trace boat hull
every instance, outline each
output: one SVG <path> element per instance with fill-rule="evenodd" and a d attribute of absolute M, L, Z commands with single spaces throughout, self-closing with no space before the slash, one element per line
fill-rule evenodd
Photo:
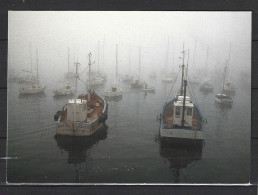
<path fill-rule="evenodd" d="M 99 113 L 98 113 L 96 118 L 92 120 L 87 122 L 85 121 L 81 121 L 75 122 L 67 120 L 61 121 L 61 111 L 58 111 L 54 118 L 58 117 L 58 119 L 56 127 L 56 134 L 59 135 L 78 136 L 90 136 L 97 132 L 100 128 L 101 129 L 108 117 L 107 113 L 108 107 L 108 106 L 105 99 L 97 95 L 95 96 L 99 98 L 97 99 L 102 102 L 103 102 L 103 110 Z M 83 97 L 77 97 L 80 99 Z M 86 97 L 87 95 L 83 96 Z"/>
<path fill-rule="evenodd" d="M 204 134 L 203 130 L 204 122 L 198 108 L 194 105 L 194 118 L 196 118 L 196 120 L 192 122 L 192 126 L 186 126 L 182 127 L 172 124 L 171 125 L 169 120 L 166 120 L 166 113 L 169 114 L 168 109 L 170 113 L 174 108 L 170 107 L 179 99 L 177 97 L 172 100 L 164 105 L 160 121 L 160 128 L 159 130 L 160 138 L 176 138 L 188 140 L 204 140 Z"/>
<path fill-rule="evenodd" d="M 144 89 L 141 89 L 141 91 L 146 92 L 155 92 L 155 88 L 148 88 Z"/>
<path fill-rule="evenodd" d="M 99 130 L 103 127 L 104 123 L 100 123 L 96 128 L 93 128 L 94 123 L 84 123 L 86 122 L 81 123 L 77 123 L 73 124 L 72 122 L 66 122 L 64 123 L 58 123 L 56 129 L 56 134 L 59 135 L 76 136 L 90 136 L 97 132 Z"/>
<path fill-rule="evenodd" d="M 124 95 L 123 94 L 123 90 L 121 88 L 117 88 L 117 90 L 116 91 L 108 90 L 105 91 L 105 95 L 103 96 L 108 97 L 116 97 Z"/>
<path fill-rule="evenodd" d="M 218 103 L 225 105 L 232 105 L 233 103 L 233 101 L 232 100 L 224 99 L 215 98 L 215 101 Z"/>
<path fill-rule="evenodd" d="M 45 88 L 45 86 L 41 86 L 37 87 L 34 88 L 32 87 L 23 88 L 19 90 L 19 93 L 20 95 L 33 94 L 43 93 Z"/>
<path fill-rule="evenodd" d="M 67 89 L 61 88 L 63 89 L 58 89 L 53 91 L 54 95 L 54 96 L 58 96 L 73 95 L 74 93 L 74 89 L 73 88 Z"/>
<path fill-rule="evenodd" d="M 189 129 L 175 128 L 168 129 L 160 128 L 160 137 L 163 138 L 163 137 L 170 138 L 178 138 L 190 140 L 202 140 L 204 139 L 204 135 L 203 131 Z"/>

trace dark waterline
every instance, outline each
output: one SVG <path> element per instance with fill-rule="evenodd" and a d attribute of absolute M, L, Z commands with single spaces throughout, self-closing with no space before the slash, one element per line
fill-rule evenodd
<path fill-rule="evenodd" d="M 131 89 L 129 85 L 123 84 L 124 94 L 121 100 L 113 101 L 108 101 L 109 105 L 107 125 L 99 134 L 91 138 L 69 138 L 55 135 L 55 123 L 53 117 L 57 110 L 60 110 L 69 98 L 53 98 L 53 84 L 55 80 L 47 79 L 45 94 L 38 96 L 18 96 L 18 89 L 21 85 L 9 82 L 8 89 L 8 157 L 18 157 L 8 161 L 7 181 L 11 183 L 143 183 L 248 183 L 250 170 L 250 150 L 251 98 L 250 85 L 244 82 L 238 84 L 236 94 L 232 97 L 234 102 L 232 108 L 222 108 L 214 103 L 215 96 L 220 90 L 220 84 L 217 85 L 212 93 L 206 94 L 200 93 L 198 85 L 192 85 L 201 113 L 208 122 L 205 128 L 205 143 L 200 147 L 191 148 L 187 147 L 164 147 L 160 145 L 158 140 L 159 122 L 156 118 L 160 113 L 171 88 L 171 84 L 162 83 L 158 77 L 148 85 L 156 87 L 156 93 L 145 94 L 139 90 Z M 174 89 L 170 95 L 171 100 L 175 91 Z M 81 92 L 85 86 L 80 85 Z M 103 91 L 104 86 L 98 90 Z"/>

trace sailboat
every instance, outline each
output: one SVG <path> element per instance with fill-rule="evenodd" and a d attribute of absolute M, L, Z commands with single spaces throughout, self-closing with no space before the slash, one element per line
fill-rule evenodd
<path fill-rule="evenodd" d="M 121 87 L 119 87 L 117 83 L 118 67 L 118 63 L 117 56 L 118 48 L 116 44 L 116 67 L 115 80 L 115 84 L 110 88 L 112 89 L 109 89 L 105 90 L 105 95 L 103 96 L 108 97 L 116 97 L 121 96 L 123 95 L 123 91 Z"/>
<path fill-rule="evenodd" d="M 22 70 L 22 71 L 27 73 L 27 75 L 25 76 L 18 77 L 18 83 L 21 84 L 31 84 L 37 82 L 37 78 L 34 74 L 33 76 L 32 67 L 32 63 L 31 48 L 31 43 L 30 45 L 30 62 L 31 70 Z"/>
<path fill-rule="evenodd" d="M 150 88 L 146 82 L 144 82 L 143 85 L 142 89 L 141 90 L 141 91 L 146 92 L 155 92 L 155 88 L 150 86 Z"/>
<path fill-rule="evenodd" d="M 100 130 L 104 126 L 108 116 L 107 113 L 108 106 L 106 100 L 95 92 L 92 88 L 91 81 L 91 66 L 95 63 L 91 63 L 91 58 L 92 54 L 90 53 L 88 54 L 89 60 L 88 66 L 89 68 L 89 78 L 87 86 L 87 94 L 83 95 L 79 95 L 76 99 L 69 99 L 67 103 L 62 110 L 57 112 L 54 116 L 54 120 L 57 121 L 56 134 L 60 135 L 79 136 L 90 136 L 94 134 Z"/>
<path fill-rule="evenodd" d="M 166 59 L 164 73 L 165 71 L 165 74 L 162 79 L 163 82 L 172 82 L 173 80 L 172 76 L 169 74 L 168 75 L 167 68 L 169 60 L 169 38 L 168 40 L 168 45 Z"/>
<path fill-rule="evenodd" d="M 70 86 L 69 81 L 69 77 L 68 79 L 68 84 L 65 86 L 61 88 L 56 89 L 53 91 L 54 95 L 55 96 L 60 96 L 69 95 L 73 95 L 74 93 L 74 89 L 75 91 L 74 87 Z M 69 71 L 69 47 L 68 49 L 68 73 Z"/>
<path fill-rule="evenodd" d="M 38 50 L 36 49 L 37 65 L 36 69 L 37 69 L 36 83 L 33 83 L 32 86 L 24 87 L 20 89 L 19 88 L 19 93 L 20 95 L 33 94 L 44 93 L 45 85 L 40 85 L 39 82 L 38 66 Z"/>
<path fill-rule="evenodd" d="M 138 72 L 139 70 L 138 75 L 138 79 L 131 83 L 131 88 L 142 88 L 143 84 L 140 80 L 140 63 L 141 65 L 140 61 L 141 49 L 139 46 L 139 67 Z"/>
<path fill-rule="evenodd" d="M 224 85 L 224 92 L 230 94 L 234 94 L 236 89 L 235 85 L 229 81 L 229 77 L 230 76 L 226 75 L 225 82 L 223 85 Z M 230 73 L 229 64 L 230 66 L 231 49 L 231 42 L 230 44 L 229 55 L 227 63 L 227 73 Z"/>
<path fill-rule="evenodd" d="M 204 84 L 203 82 L 200 86 L 200 91 L 205 92 L 207 92 L 208 93 L 213 91 L 213 85 L 208 82 L 210 81 L 206 80 L 205 79 Z M 208 75 L 207 69 L 208 63 L 208 52 L 209 48 L 207 48 L 206 63 L 205 75 Z"/>
<path fill-rule="evenodd" d="M 131 48 L 130 46 L 129 53 L 129 61 L 128 65 L 129 71 L 128 69 L 128 74 L 127 74 L 123 77 L 122 82 L 127 83 L 131 83 L 133 80 L 133 78 L 132 78 L 130 70 L 131 70 Z"/>
<path fill-rule="evenodd" d="M 180 95 L 165 103 L 162 110 L 160 121 L 160 130 L 159 130 L 161 141 L 165 142 L 170 140 L 175 142 L 179 140 L 184 140 L 190 143 L 193 142 L 204 141 L 204 135 L 203 131 L 204 121 L 198 107 L 191 101 L 190 97 L 186 95 L 187 91 L 187 71 L 184 64 L 184 56 L 185 52 L 183 46 L 183 63 L 181 67 L 182 69 L 182 79 L 181 86 Z"/>
<path fill-rule="evenodd" d="M 192 84 L 198 85 L 200 82 L 200 78 L 198 77 L 198 73 L 196 72 L 198 72 L 196 67 L 195 64 L 195 62 L 196 52 L 197 42 L 195 38 L 194 48 L 193 59 L 193 66 L 194 70 L 190 72 L 193 74 L 189 75 L 191 81 L 191 85 Z"/>
<path fill-rule="evenodd" d="M 215 102 L 216 102 L 222 105 L 227 106 L 232 106 L 233 102 L 233 101 L 230 96 L 224 93 L 225 87 L 225 80 L 227 72 L 227 69 L 228 65 L 227 67 L 228 62 L 226 62 L 226 64 L 224 72 L 222 85 L 222 89 L 221 93 L 217 94 L 215 98 Z"/>

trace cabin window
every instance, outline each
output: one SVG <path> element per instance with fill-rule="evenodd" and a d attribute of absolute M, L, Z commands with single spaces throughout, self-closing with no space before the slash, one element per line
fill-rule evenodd
<path fill-rule="evenodd" d="M 192 116 L 192 108 L 187 108 L 187 116 Z"/>
<path fill-rule="evenodd" d="M 180 115 L 180 107 L 176 107 L 176 110 L 175 115 L 178 116 Z"/>

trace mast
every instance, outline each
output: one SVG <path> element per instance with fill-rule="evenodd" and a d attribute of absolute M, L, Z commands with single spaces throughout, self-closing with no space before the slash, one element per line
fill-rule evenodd
<path fill-rule="evenodd" d="M 38 49 L 36 47 L 36 58 L 37 72 L 37 85 L 39 85 L 38 76 Z"/>
<path fill-rule="evenodd" d="M 209 46 L 207 49 L 206 61 L 205 66 L 206 68 L 205 71 L 207 77 L 207 72 L 208 60 L 208 56 Z"/>
<path fill-rule="evenodd" d="M 130 60 L 131 56 L 131 45 L 129 48 L 129 78 L 130 76 L 130 71 L 131 59 Z"/>
<path fill-rule="evenodd" d="M 226 77 L 227 68 L 228 62 L 228 61 L 227 59 L 225 68 L 224 73 L 223 84 L 222 93 L 223 95 L 224 89 L 224 85 Z"/>
<path fill-rule="evenodd" d="M 116 78 L 115 82 L 117 85 L 117 81 L 118 67 L 118 63 L 117 54 L 118 50 L 118 46 L 116 43 L 116 69 L 115 80 Z"/>
<path fill-rule="evenodd" d="M 181 89 L 180 93 L 181 97 L 183 95 L 183 91 L 184 81 L 183 83 L 184 77 L 184 66 L 185 68 L 184 61 L 184 53 L 185 55 L 184 47 L 184 43 L 183 45 L 183 51 L 181 53 L 183 54 L 183 58 L 182 61 L 183 59 L 182 70 L 181 84 Z"/>
<path fill-rule="evenodd" d="M 30 59 L 31 71 L 31 77 L 32 75 L 32 61 L 31 48 L 31 42 L 30 44 Z"/>
<path fill-rule="evenodd" d="M 184 92 L 183 105 L 182 121 L 182 125 L 180 126 L 184 127 L 184 122 L 185 122 L 184 118 L 185 114 L 185 106 L 186 92 L 187 80 L 184 80 Z"/>
<path fill-rule="evenodd" d="M 70 53 L 69 48 L 68 46 L 68 87 L 69 85 L 69 81 L 70 79 L 69 76 L 70 78 L 69 73 L 69 57 Z"/>
<path fill-rule="evenodd" d="M 75 90 L 77 94 L 77 85 L 78 71 L 78 65 L 80 65 L 78 62 L 78 60 L 75 64 L 76 68 L 76 73 L 75 78 L 76 76 L 75 83 Z"/>
<path fill-rule="evenodd" d="M 227 66 L 227 73 L 229 73 L 229 63 L 230 65 L 229 61 L 230 63 L 231 53 L 231 41 L 230 41 L 229 54 L 227 64 L 228 68 Z M 226 74 L 225 77 L 226 79 Z"/>
<path fill-rule="evenodd" d="M 91 86 L 91 65 L 92 65 L 96 62 L 91 63 L 91 55 L 92 57 L 91 51 L 88 55 L 89 59 L 89 64 L 88 62 L 89 70 L 89 76 L 88 91 L 88 101 L 90 101 Z"/>
<path fill-rule="evenodd" d="M 99 39 L 98 41 L 98 73 L 99 71 Z"/>
<path fill-rule="evenodd" d="M 167 76 L 167 69 L 169 58 L 169 38 L 168 36 L 168 42 L 167 49 L 166 62 L 165 73 Z"/>
<path fill-rule="evenodd" d="M 140 83 L 140 61 L 141 51 L 141 47 L 139 47 L 139 69 L 138 80 Z"/>
<path fill-rule="evenodd" d="M 182 121 L 182 127 L 184 127 L 184 125 L 185 119 L 184 121 L 185 115 L 185 106 L 186 92 L 187 88 L 186 90 L 187 84 L 187 80 L 188 68 L 189 54 L 189 48 L 188 51 L 188 55 L 187 64 L 186 75 L 184 81 L 184 91 L 183 106 Z"/>

